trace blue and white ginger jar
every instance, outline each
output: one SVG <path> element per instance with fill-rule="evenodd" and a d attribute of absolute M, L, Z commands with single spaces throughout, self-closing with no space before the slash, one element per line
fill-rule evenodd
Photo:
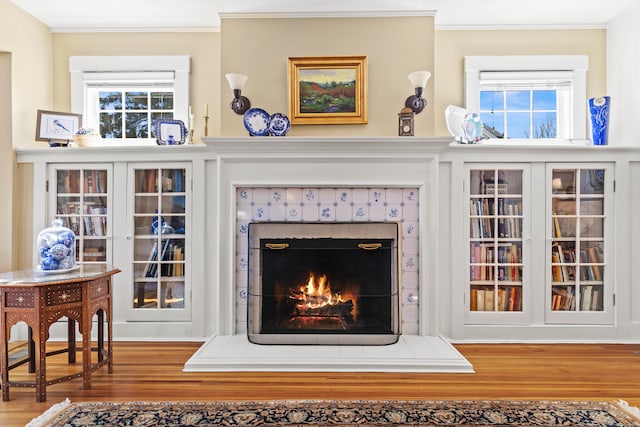
<path fill-rule="evenodd" d="M 63 221 L 60 219 L 55 219 L 52 223 L 51 227 L 43 229 L 39 234 L 37 240 L 37 247 L 39 258 L 39 262 L 36 269 L 47 272 L 62 271 L 67 271 L 76 267 L 76 237 L 70 229 L 63 226 Z"/>

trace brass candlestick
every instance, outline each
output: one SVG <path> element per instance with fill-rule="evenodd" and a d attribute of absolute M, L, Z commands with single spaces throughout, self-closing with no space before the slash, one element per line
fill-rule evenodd
<path fill-rule="evenodd" d="M 206 115 L 204 117 L 205 126 L 204 127 L 204 136 L 208 136 L 208 123 L 209 117 L 210 116 Z"/>
<path fill-rule="evenodd" d="M 194 144 L 194 129 L 191 129 L 189 132 L 190 144 Z"/>

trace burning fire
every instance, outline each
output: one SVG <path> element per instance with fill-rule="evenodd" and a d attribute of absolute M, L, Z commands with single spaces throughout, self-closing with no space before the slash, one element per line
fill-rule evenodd
<path fill-rule="evenodd" d="M 354 300 L 357 300 L 351 295 L 345 295 L 341 292 L 332 292 L 328 277 L 324 274 L 318 277 L 311 271 L 306 284 L 300 286 L 296 289 L 292 289 L 289 298 L 295 302 L 295 308 L 298 315 L 325 316 L 347 315 L 352 316 L 351 312 L 354 307 Z"/>
<path fill-rule="evenodd" d="M 335 294 L 331 292 L 331 288 L 326 275 L 321 275 L 316 282 L 314 274 L 310 273 L 307 283 L 308 284 L 300 286 L 299 291 L 295 295 L 300 302 L 295 307 L 299 309 L 314 309 L 343 302 L 342 295 L 338 293 Z"/>

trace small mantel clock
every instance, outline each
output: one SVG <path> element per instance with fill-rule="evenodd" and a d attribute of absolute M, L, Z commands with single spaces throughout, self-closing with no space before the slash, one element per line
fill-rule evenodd
<path fill-rule="evenodd" d="M 401 110 L 401 111 L 398 115 L 398 121 L 399 119 L 398 127 L 399 125 L 398 132 L 399 136 L 414 136 L 414 112 L 410 108 L 406 107 Z"/>

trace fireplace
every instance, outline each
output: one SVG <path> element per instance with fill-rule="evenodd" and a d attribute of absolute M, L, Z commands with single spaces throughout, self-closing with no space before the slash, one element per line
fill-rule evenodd
<path fill-rule="evenodd" d="M 264 222 L 249 223 L 248 336 L 250 341 L 259 344 L 320 344 L 383 345 L 395 343 L 400 335 L 398 268 L 398 223 L 392 222 L 342 223 Z"/>

